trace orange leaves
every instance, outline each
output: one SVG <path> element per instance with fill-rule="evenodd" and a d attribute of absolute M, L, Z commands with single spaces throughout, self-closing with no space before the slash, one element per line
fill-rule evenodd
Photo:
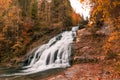
<path fill-rule="evenodd" d="M 108 40 L 104 46 L 104 49 L 107 54 L 109 54 L 109 52 L 118 53 L 116 54 L 120 53 L 120 32 L 115 32 L 113 33 L 112 33 L 108 39 Z"/>
<path fill-rule="evenodd" d="M 106 42 L 104 46 L 104 50 L 108 58 L 116 58 L 114 59 L 120 58 L 119 55 L 120 57 L 120 25 L 119 27 L 120 23 L 120 17 L 116 17 L 118 18 L 113 18 L 111 22 L 112 22 L 111 32 L 110 36 L 109 36 L 107 41 Z"/>
<path fill-rule="evenodd" d="M 119 14 L 119 9 L 118 5 L 119 7 L 120 3 L 119 0 L 113 0 L 115 1 L 111 0 L 91 0 L 95 3 L 95 7 L 92 12 L 91 19 L 92 20 L 97 22 L 98 21 L 103 20 L 107 23 L 110 23 L 107 25 L 111 25 L 111 22 L 112 18 L 113 18 L 119 15 L 120 13 Z M 117 8 L 118 7 L 118 10 Z"/>
<path fill-rule="evenodd" d="M 110 42 L 115 41 L 120 39 L 120 35 L 119 37 L 120 33 L 120 32 L 113 32 L 108 40 L 108 42 Z"/>
<path fill-rule="evenodd" d="M 14 6 L 12 6 L 7 12 L 5 16 L 5 18 L 9 19 L 7 20 L 11 20 L 14 21 L 12 20 L 19 21 L 21 15 L 21 11 L 18 7 Z"/>
<path fill-rule="evenodd" d="M 9 7 L 12 2 L 11 0 L 0 0 L 0 14 L 5 10 L 9 8 Z"/>
<path fill-rule="evenodd" d="M 105 21 L 105 23 L 107 26 L 111 26 L 111 33 L 107 40 L 106 41 L 105 45 L 104 46 L 104 50 L 107 55 L 108 53 L 110 57 L 111 56 L 118 54 L 116 55 L 120 54 L 120 28 L 119 24 L 120 26 L 119 8 L 120 3 L 119 0 L 91 0 L 95 3 L 95 7 L 92 13 L 92 15 L 91 20 L 96 22 L 101 21 Z"/>
<path fill-rule="evenodd" d="M 84 2 L 84 0 L 80 0 L 80 2 Z"/>
<path fill-rule="evenodd" d="M 113 19 L 113 25 L 111 29 L 112 32 L 109 37 L 105 45 L 104 44 L 104 49 L 107 54 L 111 53 L 110 52 L 114 53 L 118 55 L 120 54 L 120 25 L 119 27 L 120 23 L 120 17 L 116 18 L 118 19 Z"/>
<path fill-rule="evenodd" d="M 3 34 L 2 35 L 2 36 L 0 35 L 0 40 L 2 43 L 0 43 L 1 46 L 3 46 L 5 47 L 0 49 L 1 50 L 3 50 L 3 52 L 8 51 L 12 48 L 13 49 L 20 48 L 18 49 L 23 48 L 20 46 L 24 45 L 21 43 L 23 42 L 18 40 L 20 39 L 16 39 L 19 37 L 21 40 L 20 34 L 21 34 L 21 30 L 20 30 L 21 28 L 20 27 L 22 24 L 22 20 L 21 11 L 19 7 L 15 5 L 11 5 L 11 3 L 14 1 L 10 2 L 12 0 L 0 0 L 1 3 L 0 4 L 2 4 L 6 3 L 4 6 L 0 5 L 0 9 L 2 6 L 4 14 L 4 15 L 1 16 L 2 13 L 0 13 L 1 18 L 0 21 L 1 19 L 1 24 L 2 26 L 0 30 L 0 34 Z M 7 48 L 7 50 L 4 50 L 4 48 Z"/>
<path fill-rule="evenodd" d="M 72 14 L 73 24 L 75 25 L 79 23 L 80 21 L 80 15 L 75 13 L 73 10 Z"/>

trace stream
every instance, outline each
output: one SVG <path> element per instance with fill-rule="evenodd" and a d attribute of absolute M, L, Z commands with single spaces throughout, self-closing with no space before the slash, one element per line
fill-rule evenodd
<path fill-rule="evenodd" d="M 73 51 L 73 47 L 74 39 L 76 36 L 76 32 L 79 28 L 79 26 L 74 26 L 76 27 L 73 27 L 71 31 L 65 31 L 59 34 L 51 39 L 50 39 L 48 43 L 42 45 L 35 48 L 31 51 L 27 54 L 29 54 L 23 63 L 22 67 L 18 69 L 11 68 L 5 69 L 1 69 L 0 73 L 0 77 L 4 77 L 17 76 L 34 75 L 38 73 L 42 75 L 48 73 L 46 74 L 53 72 L 58 71 L 58 72 L 66 68 L 71 66 L 72 57 Z"/>

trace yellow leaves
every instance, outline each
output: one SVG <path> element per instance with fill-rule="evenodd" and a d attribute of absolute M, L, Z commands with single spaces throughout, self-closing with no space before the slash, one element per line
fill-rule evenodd
<path fill-rule="evenodd" d="M 0 15 L 3 11 L 7 10 L 12 2 L 11 0 L 0 0 Z"/>

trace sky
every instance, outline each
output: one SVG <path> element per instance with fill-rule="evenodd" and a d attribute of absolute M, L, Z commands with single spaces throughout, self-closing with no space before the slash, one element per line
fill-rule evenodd
<path fill-rule="evenodd" d="M 86 20 L 90 18 L 91 11 L 91 7 L 92 3 L 91 5 L 89 0 L 85 0 L 82 2 L 79 1 L 81 0 L 70 0 L 70 3 L 74 11 L 78 14 L 83 17 L 84 20 Z"/>

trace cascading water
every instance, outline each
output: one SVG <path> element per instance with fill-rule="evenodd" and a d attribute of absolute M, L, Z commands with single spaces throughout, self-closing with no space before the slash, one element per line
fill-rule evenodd
<path fill-rule="evenodd" d="M 15 73 L 2 75 L 0 76 L 9 76 L 22 75 L 26 75 L 35 73 L 43 71 L 50 69 L 59 68 L 65 68 L 70 66 L 70 63 L 72 51 L 72 47 L 73 41 L 76 36 L 76 31 L 77 31 L 79 27 L 77 26 L 75 27 L 73 27 L 71 31 L 66 31 L 52 38 L 47 44 L 43 44 L 43 45 L 38 47 L 34 49 L 30 52 L 31 54 L 29 55 L 24 63 L 24 66 L 23 66 L 21 71 L 19 73 Z"/>
<path fill-rule="evenodd" d="M 18 71 L 20 72 L 15 72 L 11 74 L 6 74 L 0 75 L 0 77 L 9 76 L 23 75 L 27 75 L 43 71 L 56 68 L 65 68 L 70 66 L 70 63 L 72 51 L 72 47 L 73 41 L 76 36 L 76 31 L 78 30 L 79 26 L 75 26 L 77 27 L 73 27 L 71 31 L 66 31 L 56 36 L 50 40 L 47 44 L 43 44 L 43 45 L 38 47 L 34 49 L 29 53 L 31 53 L 27 58 L 23 65 L 22 70 Z M 85 0 L 82 2 L 79 1 L 81 0 L 70 0 L 71 5 L 75 12 L 81 15 L 82 17 L 83 15 L 83 19 L 86 20 L 90 18 L 91 9 L 92 8 L 90 7 L 94 5 L 90 3 L 90 0 Z"/>

